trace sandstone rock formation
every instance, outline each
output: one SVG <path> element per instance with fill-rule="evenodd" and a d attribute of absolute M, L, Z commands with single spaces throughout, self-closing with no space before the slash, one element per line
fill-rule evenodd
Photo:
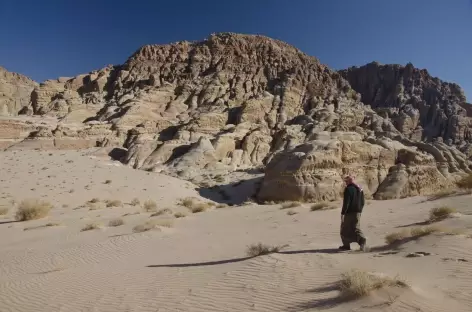
<path fill-rule="evenodd" d="M 362 101 L 371 107 L 382 116 L 390 118 L 397 129 L 411 139 L 430 141 L 440 138 L 449 144 L 462 146 L 472 141 L 472 135 L 471 131 L 472 119 L 471 109 L 467 107 L 465 95 L 461 88 L 456 84 L 443 82 L 437 78 L 431 77 L 426 70 L 415 69 L 411 63 L 405 66 L 395 65 L 381 65 L 377 63 L 371 63 L 361 67 L 353 67 L 340 72 L 349 82 L 354 89 L 362 95 Z"/>
<path fill-rule="evenodd" d="M 265 37 L 225 33 L 211 36 L 202 42 L 144 46 L 133 54 L 125 64 L 106 68 L 73 78 L 63 78 L 47 81 L 34 87 L 27 105 L 16 107 L 21 115 L 57 120 L 46 127 L 36 127 L 20 142 L 9 148 L 87 148 L 92 146 L 121 147 L 127 150 L 122 162 L 137 169 L 166 173 L 211 186 L 221 183 L 216 177 L 227 176 L 229 172 L 259 169 L 266 171 L 258 195 L 258 200 L 333 200 L 339 197 L 342 174 L 354 173 L 370 195 L 383 199 L 430 193 L 448 186 L 461 174 L 469 171 L 471 121 L 463 93 L 457 85 L 444 83 L 409 65 L 405 67 L 373 64 L 340 72 L 332 71 L 314 58 L 285 43 Z"/>
<path fill-rule="evenodd" d="M 0 68 L 0 116 L 15 116 L 24 107 L 29 105 L 32 90 L 34 89 L 37 84 L 32 80 L 22 75 L 9 72 L 1 66 Z"/>

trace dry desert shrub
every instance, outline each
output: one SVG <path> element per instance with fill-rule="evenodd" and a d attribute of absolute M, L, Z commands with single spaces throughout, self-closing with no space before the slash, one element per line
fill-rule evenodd
<path fill-rule="evenodd" d="M 99 203 L 100 201 L 100 199 L 98 198 L 93 198 L 87 203 Z"/>
<path fill-rule="evenodd" d="M 195 201 L 195 199 L 190 197 L 188 197 L 186 198 L 181 200 L 181 205 L 182 205 L 187 208 L 191 208 L 193 205 Z"/>
<path fill-rule="evenodd" d="M 157 210 L 157 203 L 155 201 L 151 200 L 146 200 L 143 205 L 143 209 L 147 212 L 156 212 Z"/>
<path fill-rule="evenodd" d="M 82 232 L 87 231 L 93 230 L 100 229 L 101 225 L 101 224 L 94 222 L 92 223 L 86 224 L 81 230 Z"/>
<path fill-rule="evenodd" d="M 119 200 L 107 200 L 106 202 L 106 206 L 107 208 L 114 207 L 122 207 L 123 205 L 123 203 Z"/>
<path fill-rule="evenodd" d="M 472 173 L 465 176 L 462 178 L 456 183 L 459 188 L 466 189 L 472 189 Z"/>
<path fill-rule="evenodd" d="M 140 200 L 138 198 L 134 198 L 131 202 L 132 207 L 133 206 L 137 206 L 140 205 Z"/>
<path fill-rule="evenodd" d="M 261 243 L 256 243 L 258 244 L 253 244 L 247 247 L 246 254 L 249 257 L 255 257 L 279 252 L 282 247 L 278 246 L 273 246 L 265 245 Z"/>
<path fill-rule="evenodd" d="M 93 203 L 89 202 L 85 205 L 88 206 L 89 210 L 91 211 L 98 210 L 102 208 L 100 205 L 100 203 Z"/>
<path fill-rule="evenodd" d="M 146 224 L 135 225 L 137 226 L 133 227 L 133 232 L 136 233 L 140 233 L 148 231 L 156 228 L 156 226 L 145 223 Z"/>
<path fill-rule="evenodd" d="M 426 226 L 424 227 L 418 227 L 409 229 L 405 229 L 401 231 L 388 234 L 385 238 L 386 243 L 390 245 L 401 242 L 408 239 L 415 239 L 435 233 L 439 233 L 440 232 L 444 233 L 448 231 L 443 228 L 435 226 Z"/>
<path fill-rule="evenodd" d="M 186 214 L 184 213 L 178 212 L 174 214 L 174 217 L 177 218 L 182 218 L 186 217 Z"/>
<path fill-rule="evenodd" d="M 249 198 L 243 202 L 240 206 L 247 206 L 254 205 L 256 204 L 254 200 L 250 198 Z"/>
<path fill-rule="evenodd" d="M 293 210 L 289 210 L 288 212 L 287 210 L 287 215 L 291 216 L 297 214 L 297 212 Z"/>
<path fill-rule="evenodd" d="M 299 202 L 287 202 L 282 204 L 281 209 L 295 208 L 300 206 L 303 205 Z"/>
<path fill-rule="evenodd" d="M 133 228 L 133 232 L 136 233 L 140 233 L 148 231 L 159 228 L 160 227 L 166 227 L 170 228 L 174 224 L 169 220 L 149 220 L 143 224 L 138 225 Z"/>
<path fill-rule="evenodd" d="M 326 209 L 332 208 L 331 207 L 328 203 L 322 202 L 320 203 L 313 204 L 310 208 L 310 211 L 327 210 Z"/>
<path fill-rule="evenodd" d="M 221 204 L 217 204 L 215 207 L 218 209 L 227 208 L 228 206 L 228 205 L 224 203 L 219 203 Z"/>
<path fill-rule="evenodd" d="M 456 213 L 456 209 L 451 207 L 446 206 L 442 206 L 442 207 L 433 208 L 430 212 L 429 219 L 429 221 L 434 222 L 440 221 L 445 219 L 449 217 L 451 214 Z"/>
<path fill-rule="evenodd" d="M 158 211 L 152 214 L 150 217 L 154 217 L 159 216 L 165 214 L 172 214 L 172 210 L 171 210 L 167 208 L 163 209 L 161 209 Z"/>
<path fill-rule="evenodd" d="M 112 180 L 107 180 L 103 183 L 107 184 L 111 184 L 112 182 Z"/>
<path fill-rule="evenodd" d="M 210 203 L 200 202 L 199 202 L 194 198 L 189 198 L 186 198 L 181 201 L 181 205 L 185 206 L 187 208 L 193 213 L 197 213 L 206 211 L 206 210 L 212 206 Z"/>
<path fill-rule="evenodd" d="M 18 207 L 15 217 L 16 221 L 23 221 L 39 219 L 46 217 L 49 213 L 53 206 L 49 202 L 37 199 L 26 199 L 21 202 Z"/>
<path fill-rule="evenodd" d="M 8 213 L 9 209 L 8 207 L 2 207 L 4 206 L 0 207 L 0 215 L 6 215 Z"/>
<path fill-rule="evenodd" d="M 211 206 L 206 203 L 195 203 L 190 209 L 192 213 L 198 213 L 206 211 L 206 210 Z"/>
<path fill-rule="evenodd" d="M 171 228 L 173 227 L 173 223 L 172 220 L 154 220 L 152 221 L 156 226 L 161 227 Z"/>
<path fill-rule="evenodd" d="M 116 218 L 111 220 L 110 220 L 108 224 L 109 227 L 116 227 L 120 226 L 124 224 L 124 220 L 120 218 Z"/>
<path fill-rule="evenodd" d="M 384 288 L 391 287 L 396 287 L 405 288 L 409 287 L 405 280 L 398 277 L 393 278 L 386 276 L 377 275 L 370 273 L 358 270 L 352 270 L 342 274 L 341 279 L 339 282 L 339 288 L 341 292 L 341 296 L 349 298 L 359 298 L 368 295 L 373 291 Z"/>

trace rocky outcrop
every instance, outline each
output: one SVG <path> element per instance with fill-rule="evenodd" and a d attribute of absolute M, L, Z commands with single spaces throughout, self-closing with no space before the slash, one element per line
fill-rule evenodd
<path fill-rule="evenodd" d="M 331 70 L 312 57 L 283 42 L 265 37 L 225 33 L 212 35 L 203 42 L 182 42 L 166 45 L 147 45 L 138 50 L 121 66 L 111 66 L 80 76 L 47 81 L 34 87 L 27 105 L 18 110 L 21 114 L 57 120 L 55 124 L 35 128 L 10 148 L 87 148 L 92 146 L 123 147 L 127 150 L 121 161 L 133 168 L 157 172 L 163 172 L 209 186 L 232 180 L 229 172 L 259 170 L 266 171 L 258 195 L 259 200 L 333 200 L 339 197 L 343 174 L 354 174 L 370 196 L 382 199 L 429 193 L 448 186 L 461 174 L 470 171 L 470 119 L 464 96 L 458 86 L 445 83 L 410 65 L 406 67 L 374 64 L 338 72 Z"/>
<path fill-rule="evenodd" d="M 27 122 L 13 118 L 0 117 L 0 150 L 6 149 L 20 142 L 29 136 L 31 132 L 36 131 L 39 127 L 31 122 Z"/>
<path fill-rule="evenodd" d="M 372 196 L 377 199 L 388 199 L 434 193 L 442 189 L 452 187 L 454 180 L 459 178 L 461 172 L 470 172 L 469 168 L 464 167 L 463 156 L 458 150 L 443 146 L 441 152 L 435 158 L 433 150 L 429 153 L 413 145 L 407 146 L 399 142 L 388 139 L 369 138 L 365 140 L 357 133 L 335 133 L 324 133 L 317 139 L 301 145 L 290 151 L 277 154 L 267 166 L 263 183 L 257 198 L 262 201 L 273 200 L 293 200 L 326 201 L 338 199 L 343 187 L 342 177 L 348 174 L 355 176 L 358 183 L 362 185 L 367 196 Z M 455 153 L 458 157 L 441 158 L 441 156 L 450 152 Z"/>
<path fill-rule="evenodd" d="M 37 85 L 34 81 L 20 74 L 9 72 L 2 67 L 0 67 L 0 116 L 16 116 L 21 109 L 29 105 L 32 91 Z"/>
<path fill-rule="evenodd" d="M 444 82 L 437 78 L 431 77 L 427 71 L 418 69 L 411 64 L 405 66 L 395 65 L 382 65 L 378 63 L 371 63 L 361 67 L 352 67 L 339 73 L 348 80 L 353 89 L 360 93 L 365 104 L 369 105 L 379 114 L 390 119 L 398 130 L 407 137 L 417 140 L 424 140 L 430 142 L 439 138 L 450 144 L 461 146 L 472 142 L 472 118 L 471 110 L 468 106 L 463 90 L 456 84 Z"/>

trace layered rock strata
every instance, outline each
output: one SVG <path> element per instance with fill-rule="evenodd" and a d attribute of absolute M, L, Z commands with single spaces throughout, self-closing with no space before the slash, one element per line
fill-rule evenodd
<path fill-rule="evenodd" d="M 349 173 L 356 175 L 368 194 L 380 199 L 426 194 L 448 187 L 462 174 L 470 172 L 471 117 L 463 93 L 457 85 L 445 83 L 410 65 L 404 66 L 371 64 L 338 72 L 331 70 L 316 59 L 283 42 L 265 37 L 225 33 L 212 35 L 206 41 L 144 46 L 134 53 L 122 66 L 112 66 L 80 76 L 47 81 L 33 87 L 28 101 L 21 101 L 15 107 L 21 115 L 41 116 L 58 120 L 54 126 L 36 128 L 13 147 L 66 148 L 79 149 L 93 146 L 124 147 L 127 153 L 121 160 L 133 168 L 166 173 L 211 186 L 221 184 L 220 177 L 236 171 L 263 170 L 265 174 L 257 196 L 258 200 L 333 200 L 339 198 L 342 176 Z"/>

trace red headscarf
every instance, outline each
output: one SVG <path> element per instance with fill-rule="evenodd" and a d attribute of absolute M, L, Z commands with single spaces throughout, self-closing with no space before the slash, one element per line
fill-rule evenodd
<path fill-rule="evenodd" d="M 362 191 L 362 189 L 359 185 L 354 182 L 354 177 L 349 175 L 344 178 L 344 180 L 348 185 L 352 184 L 353 185 L 361 191 Z"/>

